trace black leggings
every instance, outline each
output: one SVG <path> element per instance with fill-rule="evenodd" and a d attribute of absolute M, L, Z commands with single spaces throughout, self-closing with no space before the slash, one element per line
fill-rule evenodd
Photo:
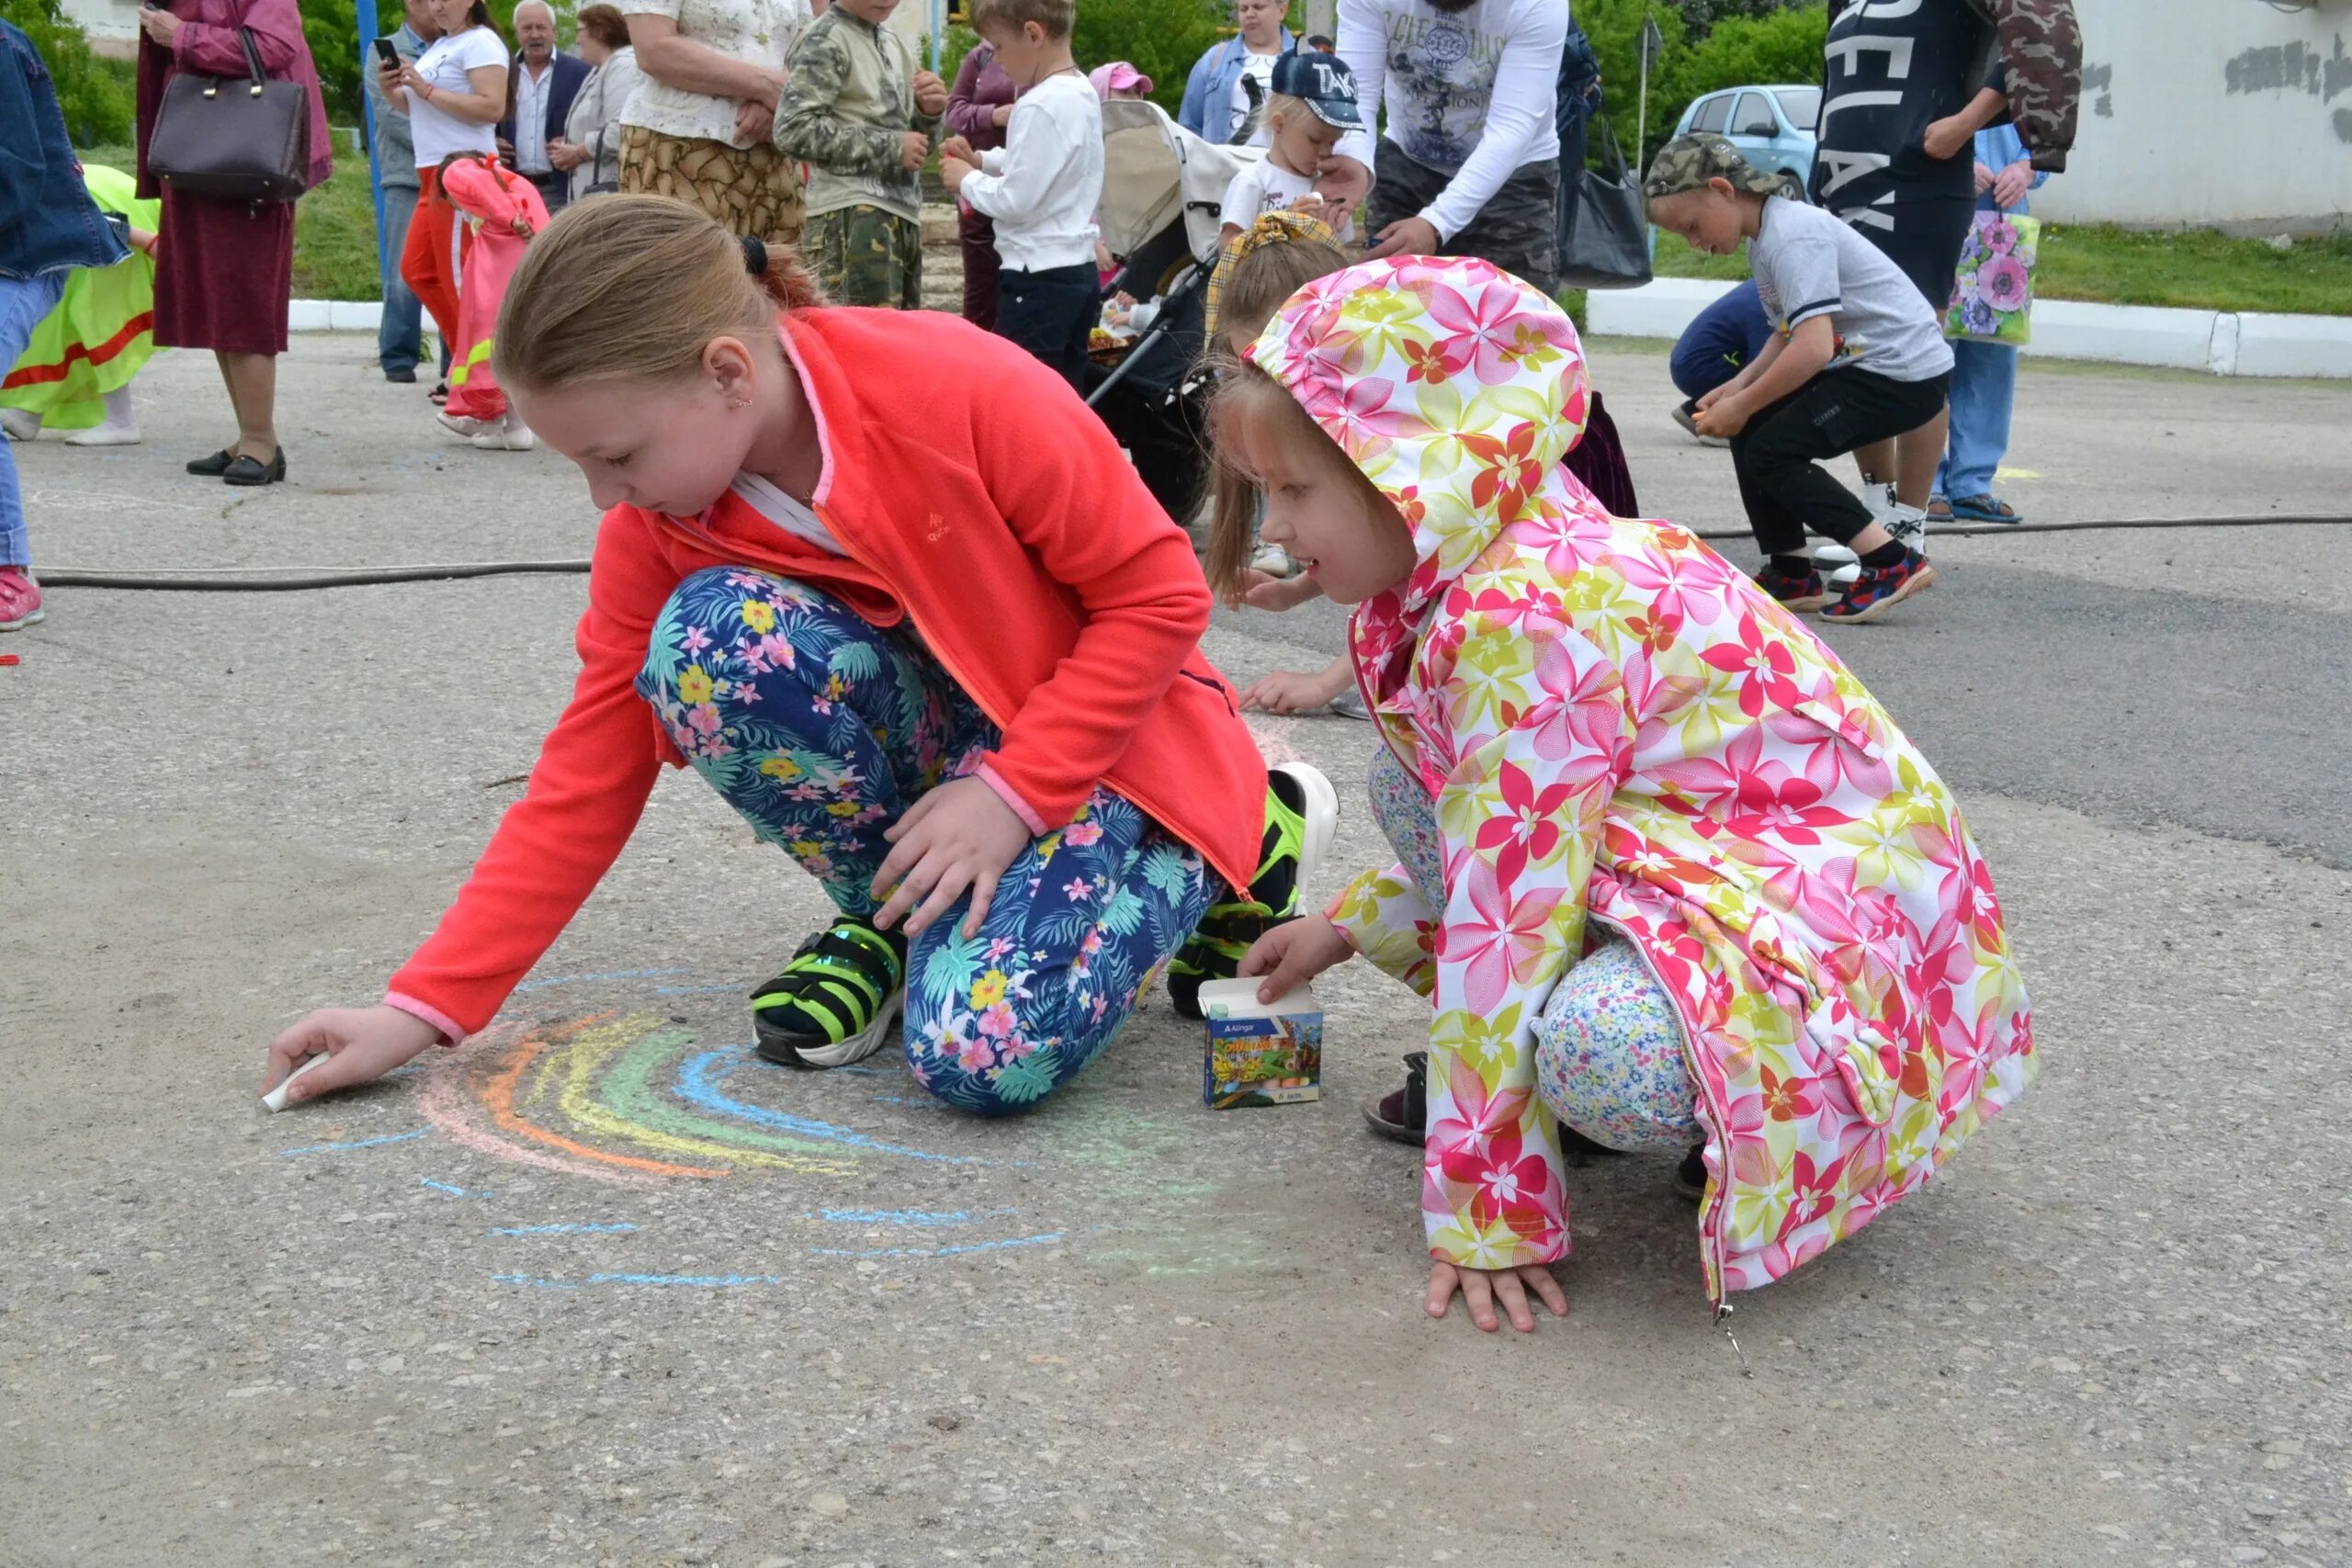
<path fill-rule="evenodd" d="M 1871 513 L 1851 491 L 1818 466 L 1818 462 L 1913 430 L 1931 420 L 1943 408 L 1951 379 L 1948 372 L 1924 381 L 1900 382 L 1879 373 L 1850 367 L 1825 369 L 1795 392 L 1759 411 L 1732 440 L 1731 456 L 1755 541 L 1768 556 L 1801 554 L 1806 529 L 1842 544 L 1849 542 L 1873 521 Z"/>

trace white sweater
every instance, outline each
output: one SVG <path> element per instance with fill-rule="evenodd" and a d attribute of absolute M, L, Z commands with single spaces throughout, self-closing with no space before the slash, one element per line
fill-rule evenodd
<path fill-rule="evenodd" d="M 982 153 L 982 173 L 965 178 L 957 194 L 974 209 L 994 219 L 995 243 L 1004 269 L 1035 272 L 1094 261 L 1095 228 L 1092 217 L 1100 204 L 1104 165 L 1100 101 L 1086 76 L 1071 70 L 1044 79 L 1016 99 L 1008 126 L 1006 147 Z"/>
<path fill-rule="evenodd" d="M 1419 0 L 1338 0 L 1338 51 L 1356 79 L 1360 108 L 1369 126 L 1377 126 L 1385 98 L 1388 136 L 1409 158 L 1454 176 L 1442 195 L 1420 213 L 1446 241 L 1472 221 L 1516 168 L 1559 157 L 1555 117 L 1557 83 L 1569 15 L 1568 0 L 1484 0 L 1452 15 Z M 1373 166 L 1374 140 L 1369 131 L 1348 135 L 1337 151 Z"/>

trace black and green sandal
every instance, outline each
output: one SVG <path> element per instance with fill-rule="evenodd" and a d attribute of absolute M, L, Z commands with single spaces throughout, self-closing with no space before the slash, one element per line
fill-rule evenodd
<path fill-rule="evenodd" d="M 1264 931 L 1300 915 L 1302 891 L 1330 846 L 1338 822 L 1338 798 L 1327 777 L 1309 764 L 1295 761 L 1270 768 L 1261 859 L 1246 898 L 1213 905 L 1169 964 L 1167 984 L 1177 1014 L 1187 1019 L 1202 1018 L 1197 994 L 1204 981 L 1235 976 L 1241 958 Z"/>
<path fill-rule="evenodd" d="M 811 1069 L 842 1066 L 863 1059 L 879 1048 L 902 1012 L 906 946 L 899 933 L 878 931 L 863 918 L 843 916 L 801 946 L 781 974 L 752 992 L 757 1055 L 775 1064 Z"/>

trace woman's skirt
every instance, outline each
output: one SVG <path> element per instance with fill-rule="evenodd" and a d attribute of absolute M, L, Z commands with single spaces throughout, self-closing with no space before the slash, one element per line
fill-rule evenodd
<path fill-rule="evenodd" d="M 756 237 L 769 243 L 797 244 L 803 226 L 804 193 L 800 164 L 766 141 L 741 149 L 717 140 L 668 136 L 639 126 L 624 126 L 619 176 L 621 192 L 668 195 L 697 206 L 738 237 Z"/>
<path fill-rule="evenodd" d="M 274 355 L 287 351 L 292 277 L 295 204 L 229 202 L 180 193 L 166 186 L 162 199 L 161 243 L 156 265 L 154 341 L 158 345 Z"/>

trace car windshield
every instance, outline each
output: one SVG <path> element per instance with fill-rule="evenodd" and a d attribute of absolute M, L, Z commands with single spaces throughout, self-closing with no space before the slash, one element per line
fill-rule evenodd
<path fill-rule="evenodd" d="M 1784 116 L 1792 127 L 1804 130 L 1815 130 L 1821 102 L 1820 89 L 1809 87 L 1792 87 L 1776 90 L 1775 95 Z"/>

